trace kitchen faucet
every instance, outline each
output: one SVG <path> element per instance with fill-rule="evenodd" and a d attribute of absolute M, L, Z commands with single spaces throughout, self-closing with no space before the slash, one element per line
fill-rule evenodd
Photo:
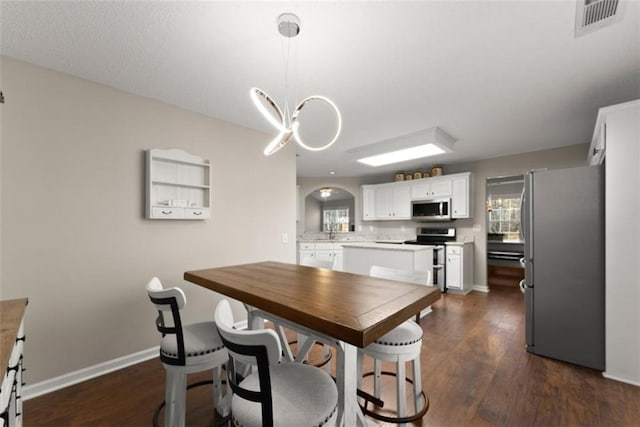
<path fill-rule="evenodd" d="M 336 225 L 329 223 L 327 228 L 329 229 L 329 238 L 330 242 L 335 236 L 334 230 Z"/>

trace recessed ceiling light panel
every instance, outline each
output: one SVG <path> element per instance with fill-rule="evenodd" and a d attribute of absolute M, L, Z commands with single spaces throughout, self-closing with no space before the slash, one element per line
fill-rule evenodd
<path fill-rule="evenodd" d="M 358 162 L 374 167 L 392 164 L 452 152 L 455 139 L 436 126 L 435 127 L 404 135 L 399 136 L 395 138 L 353 149 L 348 151 Z"/>
<path fill-rule="evenodd" d="M 441 154 L 445 152 L 443 149 L 433 144 L 428 144 L 412 147 L 390 152 L 359 159 L 357 161 L 374 167 L 397 163 Z"/>

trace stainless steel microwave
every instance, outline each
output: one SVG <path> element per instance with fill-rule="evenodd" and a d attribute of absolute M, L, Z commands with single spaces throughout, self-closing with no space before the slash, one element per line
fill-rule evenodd
<path fill-rule="evenodd" d="M 412 220 L 417 222 L 440 221 L 451 221 L 451 199 L 447 198 L 441 199 L 426 200 L 412 201 L 411 205 Z"/>

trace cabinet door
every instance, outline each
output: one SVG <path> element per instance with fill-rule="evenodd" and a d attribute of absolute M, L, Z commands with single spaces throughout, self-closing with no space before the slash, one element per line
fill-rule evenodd
<path fill-rule="evenodd" d="M 447 254 L 446 267 L 446 284 L 448 288 L 458 289 L 462 289 L 461 264 L 461 255 L 457 254 Z"/>
<path fill-rule="evenodd" d="M 465 176 L 459 177 L 453 178 L 452 183 L 452 218 L 469 218 L 469 177 Z"/>
<path fill-rule="evenodd" d="M 332 250 L 316 250 L 315 255 L 316 262 L 320 263 L 324 263 L 333 264 L 334 256 L 334 251 Z"/>
<path fill-rule="evenodd" d="M 601 164 L 604 158 L 606 150 L 607 132 L 607 125 L 606 120 L 602 123 L 599 134 L 599 136 L 597 139 L 596 144 L 592 151 L 593 158 L 590 164 L 597 165 Z"/>
<path fill-rule="evenodd" d="M 299 253 L 299 257 L 298 264 L 303 265 L 311 265 L 315 260 L 315 251 L 313 250 L 300 250 Z"/>
<path fill-rule="evenodd" d="M 394 187 L 393 200 L 394 210 L 393 215 L 394 219 L 401 220 L 411 219 L 411 189 L 410 185 L 401 184 Z"/>
<path fill-rule="evenodd" d="M 420 200 L 427 199 L 429 196 L 430 187 L 427 179 L 423 179 L 418 181 L 413 182 L 410 184 L 411 188 L 411 200 Z"/>
<path fill-rule="evenodd" d="M 430 188 L 429 197 L 435 198 L 446 197 L 451 196 L 452 192 L 452 184 L 451 179 L 447 178 L 432 178 L 430 184 Z"/>
<path fill-rule="evenodd" d="M 296 221 L 299 222 L 300 220 L 301 206 L 300 208 L 301 200 L 301 186 L 297 184 L 296 189 Z"/>
<path fill-rule="evenodd" d="M 375 207 L 376 209 L 375 200 L 375 188 L 367 186 L 362 186 L 362 202 L 363 200 L 362 209 L 362 220 L 368 221 L 369 220 L 375 220 L 376 216 Z"/>
<path fill-rule="evenodd" d="M 411 184 L 411 200 L 419 200 L 447 197 L 451 196 L 452 190 L 452 186 L 451 179 L 437 177 L 439 178 L 428 178 L 420 180 Z"/>
<path fill-rule="evenodd" d="M 375 213 L 376 219 L 391 219 L 393 216 L 393 189 L 389 186 L 385 185 L 376 187 L 375 196 Z"/>

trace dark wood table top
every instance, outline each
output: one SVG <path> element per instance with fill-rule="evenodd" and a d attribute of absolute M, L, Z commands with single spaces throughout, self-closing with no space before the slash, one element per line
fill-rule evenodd
<path fill-rule="evenodd" d="M 25 297 L 25 299 L 17 299 L 0 301 L 0 364 L 4 376 L 8 367 L 10 357 L 14 347 L 19 329 L 25 312 L 28 301 Z"/>
<path fill-rule="evenodd" d="M 401 323 L 440 299 L 440 290 L 436 288 L 329 270 L 277 262 L 261 262 L 249 264 L 185 272 L 184 279 L 235 299 L 318 332 L 359 347 L 365 347 Z"/>

